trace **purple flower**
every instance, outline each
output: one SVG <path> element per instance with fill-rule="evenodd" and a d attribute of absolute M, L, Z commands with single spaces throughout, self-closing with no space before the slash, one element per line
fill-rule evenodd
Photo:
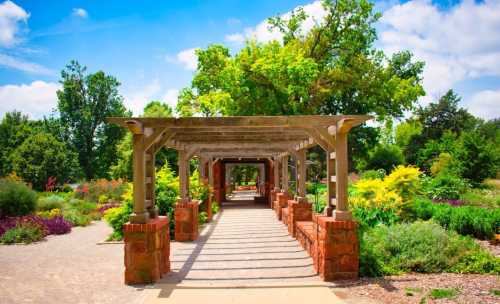
<path fill-rule="evenodd" d="M 71 223 L 65 220 L 62 216 L 59 215 L 49 219 L 44 219 L 44 223 L 48 230 L 49 235 L 50 234 L 56 234 L 56 235 L 68 233 L 71 231 L 71 227 L 72 227 Z"/>
<path fill-rule="evenodd" d="M 457 199 L 443 199 L 439 200 L 434 200 L 434 202 L 439 203 L 445 203 L 451 206 L 458 207 L 456 206 L 461 206 L 465 204 L 465 202 Z"/>
<path fill-rule="evenodd" d="M 104 214 L 105 211 L 109 209 L 118 207 L 121 205 L 118 203 L 108 203 L 104 205 L 97 210 L 102 214 Z"/>
<path fill-rule="evenodd" d="M 46 225 L 43 218 L 36 215 L 27 215 L 20 217 L 12 217 L 4 218 L 0 220 L 0 236 L 2 236 L 6 231 L 11 229 L 19 225 L 27 225 L 36 226 L 40 228 L 44 236 L 50 234 Z"/>

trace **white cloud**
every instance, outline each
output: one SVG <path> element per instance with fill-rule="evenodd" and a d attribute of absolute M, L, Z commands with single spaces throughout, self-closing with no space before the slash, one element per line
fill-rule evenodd
<path fill-rule="evenodd" d="M 380 22 L 381 28 L 379 36 L 379 42 L 386 53 L 390 54 L 405 49 L 412 51 L 417 59 L 425 61 L 426 65 L 424 71 L 424 86 L 427 92 L 434 98 L 445 92 L 459 82 L 474 79 L 485 76 L 500 76 L 500 0 L 487 0 L 480 2 L 465 0 L 445 11 L 441 10 L 429 0 L 414 0 L 403 4 L 394 5 L 385 12 Z"/>
<path fill-rule="evenodd" d="M 166 93 L 162 99 L 162 101 L 169 105 L 174 111 L 176 107 L 179 94 L 179 90 L 177 89 L 168 89 Z"/>
<path fill-rule="evenodd" d="M 131 110 L 134 116 L 142 115 L 145 105 L 156 98 L 156 96 L 160 93 L 161 89 L 161 85 L 160 84 L 159 79 L 155 78 L 149 83 L 144 86 L 133 91 L 128 94 L 124 94 L 124 103 L 127 109 Z"/>
<path fill-rule="evenodd" d="M 32 118 L 37 119 L 41 118 L 45 115 L 49 115 L 57 105 L 57 98 L 56 91 L 60 88 L 60 84 L 51 82 L 35 81 L 30 84 L 12 85 L 8 85 L 0 86 L 0 117 L 3 117 L 6 112 L 15 110 L 20 111 L 24 114 L 28 114 Z"/>
<path fill-rule="evenodd" d="M 55 75 L 56 73 L 52 70 L 38 64 L 30 62 L 4 54 L 0 54 L 0 65 L 5 67 L 19 70 L 25 72 L 33 74 L 46 75 Z"/>
<path fill-rule="evenodd" d="M 198 59 L 196 54 L 195 53 L 195 52 L 197 48 L 190 48 L 192 49 L 187 49 L 179 52 L 176 56 L 176 58 L 179 63 L 183 64 L 185 69 L 189 70 L 193 70 L 193 71 L 197 69 L 197 63 Z"/>
<path fill-rule="evenodd" d="M 265 42 L 273 40 L 282 40 L 282 34 L 278 30 L 274 29 L 270 31 L 269 28 L 269 24 L 266 20 L 259 23 L 256 27 L 250 28 L 246 28 L 243 34 L 239 34 L 243 37 L 256 40 L 260 42 Z M 323 21 L 324 16 L 325 17 L 326 13 L 320 1 L 314 1 L 313 3 L 306 5 L 302 6 L 304 10 L 308 17 L 303 23 L 301 27 L 301 32 L 305 33 L 312 29 L 315 25 Z M 291 16 L 291 11 L 281 15 L 282 18 L 286 19 Z M 232 34 L 233 38 L 235 38 L 237 34 Z M 244 39 L 239 40 L 243 43 Z M 235 43 L 240 41 L 233 40 Z M 228 40 L 228 36 L 226 36 L 226 40 Z"/>
<path fill-rule="evenodd" d="M 227 42 L 231 42 L 239 44 L 243 43 L 245 40 L 244 34 L 236 33 L 234 34 L 227 35 L 226 34 L 225 39 Z"/>
<path fill-rule="evenodd" d="M 466 105 L 468 109 L 471 113 L 484 119 L 500 118 L 500 89 L 498 90 L 487 90 L 481 91 L 475 94 L 471 97 Z"/>
<path fill-rule="evenodd" d="M 6 1 L 0 4 L 0 46 L 5 47 L 10 47 L 16 44 L 19 40 L 18 36 L 20 29 L 20 25 L 26 24 L 28 19 L 30 15 L 22 8 L 17 5 L 11 1 Z"/>
<path fill-rule="evenodd" d="M 73 8 L 72 13 L 72 15 L 78 17 L 82 18 L 86 18 L 88 17 L 88 13 L 85 9 L 81 8 Z"/>

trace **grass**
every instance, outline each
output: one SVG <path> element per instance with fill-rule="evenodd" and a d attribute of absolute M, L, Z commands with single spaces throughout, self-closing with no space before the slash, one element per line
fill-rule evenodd
<path fill-rule="evenodd" d="M 423 290 L 422 288 L 418 288 L 409 287 L 405 288 L 405 295 L 408 296 L 414 296 L 414 295 L 422 292 Z"/>
<path fill-rule="evenodd" d="M 433 299 L 449 299 L 454 298 L 461 292 L 456 288 L 444 288 L 442 289 L 438 288 L 436 289 L 432 289 L 429 294 L 429 296 Z"/>
<path fill-rule="evenodd" d="M 491 289 L 490 292 L 492 295 L 499 296 L 500 298 L 500 289 Z"/>

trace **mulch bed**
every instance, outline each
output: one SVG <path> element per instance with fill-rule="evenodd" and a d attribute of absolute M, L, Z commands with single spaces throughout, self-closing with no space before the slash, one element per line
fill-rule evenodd
<path fill-rule="evenodd" d="M 343 289 L 341 293 L 345 293 L 350 297 L 368 298 L 383 303 L 465 303 L 497 304 L 500 303 L 500 296 L 496 296 L 491 293 L 492 289 L 500 289 L 500 276 L 492 275 L 456 274 L 443 273 L 441 274 L 407 274 L 399 276 L 390 276 L 382 278 L 363 278 L 351 284 L 347 284 L 344 286 L 338 286 Z M 436 288 L 456 288 L 460 291 L 458 296 L 452 299 L 432 299 L 427 296 L 431 289 Z M 422 289 L 407 296 L 405 288 Z M 427 301 L 422 301 L 423 297 L 427 297 Z"/>

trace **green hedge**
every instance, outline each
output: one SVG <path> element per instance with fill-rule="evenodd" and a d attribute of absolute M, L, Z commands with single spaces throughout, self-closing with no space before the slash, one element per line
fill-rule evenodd
<path fill-rule="evenodd" d="M 415 200 L 412 209 L 414 218 L 425 220 L 432 219 L 447 229 L 455 231 L 460 234 L 473 236 L 482 239 L 489 239 L 493 238 L 495 234 L 499 233 L 500 225 L 500 209 L 488 209 L 472 206 L 452 206 L 445 203 L 436 203 L 424 198 L 419 198 Z"/>

